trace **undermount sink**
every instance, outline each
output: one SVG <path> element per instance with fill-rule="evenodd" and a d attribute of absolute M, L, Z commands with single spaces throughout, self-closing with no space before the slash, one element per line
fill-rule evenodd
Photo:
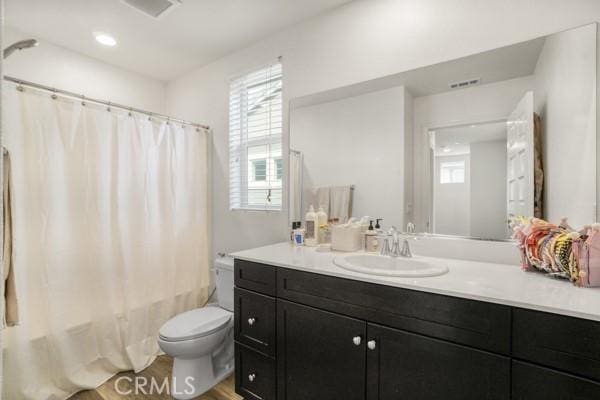
<path fill-rule="evenodd" d="M 449 271 L 447 266 L 437 260 L 424 257 L 415 256 L 410 258 L 385 256 L 370 254 L 358 254 L 354 253 L 335 257 L 333 261 L 336 265 L 347 270 L 371 275 L 397 277 L 430 277 L 442 275 Z"/>

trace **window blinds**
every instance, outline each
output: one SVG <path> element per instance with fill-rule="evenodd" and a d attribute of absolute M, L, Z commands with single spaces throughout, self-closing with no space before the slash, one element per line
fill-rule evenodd
<path fill-rule="evenodd" d="M 280 210 L 282 203 L 282 181 L 283 175 L 282 146 L 281 142 L 283 121 L 282 106 L 282 65 L 277 63 L 230 81 L 229 126 L 229 169 L 230 209 Z"/>

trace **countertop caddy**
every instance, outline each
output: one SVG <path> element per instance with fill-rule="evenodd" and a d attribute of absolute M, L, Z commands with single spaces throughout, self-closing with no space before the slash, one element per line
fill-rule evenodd
<path fill-rule="evenodd" d="M 310 399 L 381 399 L 478 399 L 600 399 L 600 289 L 578 289 L 563 281 L 550 279 L 535 273 L 524 273 L 517 266 L 451 259 L 437 259 L 448 267 L 449 273 L 433 277 L 406 278 L 371 275 L 339 268 L 333 261 L 340 253 L 320 253 L 310 248 L 282 243 L 235 253 L 235 301 L 236 391 L 247 399 L 305 400 Z"/>

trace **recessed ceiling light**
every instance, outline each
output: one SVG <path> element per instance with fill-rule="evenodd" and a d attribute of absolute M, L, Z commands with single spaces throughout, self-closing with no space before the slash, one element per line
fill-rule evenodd
<path fill-rule="evenodd" d="M 442 152 L 443 151 L 445 153 L 447 153 L 451 151 L 451 149 L 449 148 L 443 148 Z"/>
<path fill-rule="evenodd" d="M 117 43 L 116 39 L 112 36 L 106 33 L 102 32 L 95 32 L 94 35 L 96 41 L 103 45 L 108 46 L 115 46 Z"/>

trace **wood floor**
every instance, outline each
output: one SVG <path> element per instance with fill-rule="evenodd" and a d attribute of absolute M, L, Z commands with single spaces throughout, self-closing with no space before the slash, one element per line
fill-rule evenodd
<path fill-rule="evenodd" d="M 130 372 L 126 372 L 118 374 L 96 389 L 84 391 L 78 393 L 69 398 L 69 400 L 169 400 L 173 399 L 167 393 L 157 394 L 155 389 L 154 394 L 133 393 L 129 395 L 124 395 L 120 394 L 116 391 L 115 384 L 116 380 L 120 377 L 126 376 L 133 379 L 123 379 L 119 381 L 119 386 L 122 391 L 127 391 L 129 382 L 138 377 L 146 377 L 149 383 L 153 377 L 160 385 L 165 377 L 169 377 L 172 369 L 172 359 L 167 356 L 159 356 L 154 363 L 144 370 L 137 374 Z M 243 398 L 234 393 L 234 380 L 232 375 L 208 392 L 196 398 L 195 400 L 241 400 Z M 133 384 L 130 384 L 129 389 L 133 389 Z"/>

